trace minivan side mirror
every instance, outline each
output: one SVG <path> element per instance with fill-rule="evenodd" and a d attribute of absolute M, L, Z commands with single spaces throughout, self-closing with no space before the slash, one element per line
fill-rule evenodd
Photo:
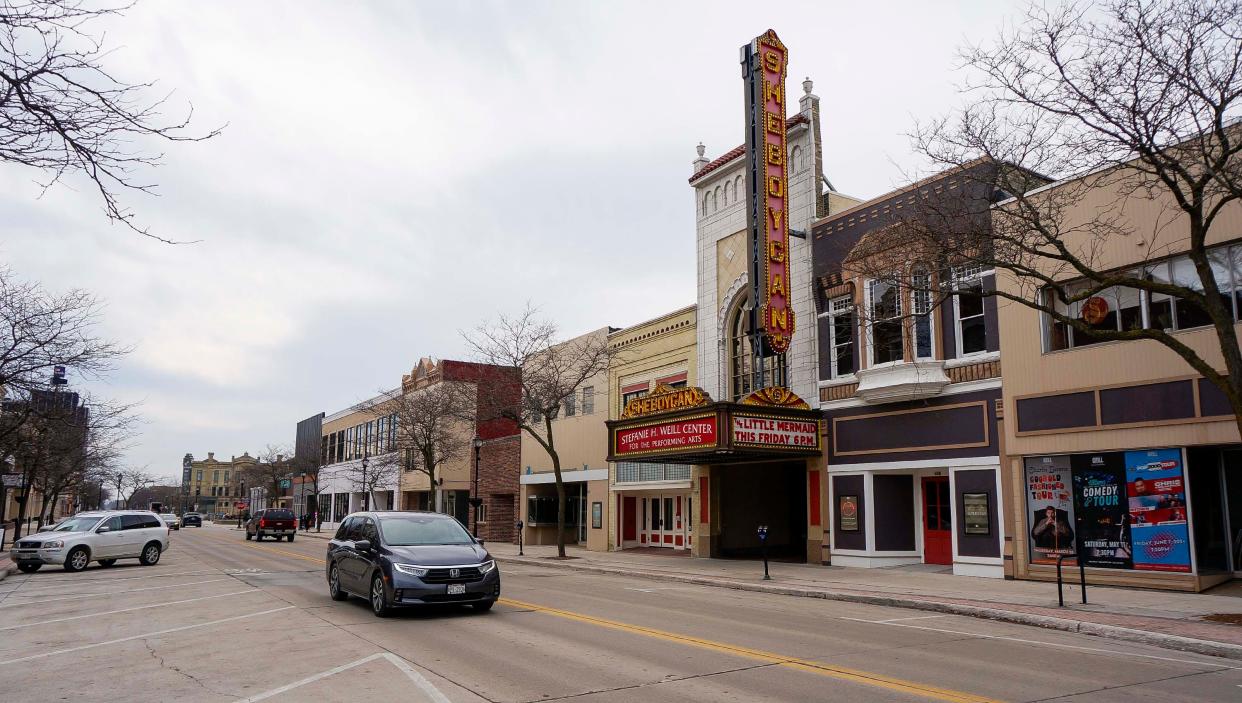
<path fill-rule="evenodd" d="M 355 550 L 364 552 L 368 552 L 372 549 L 372 545 L 370 541 L 366 539 L 355 541 L 354 546 Z"/>
<path fill-rule="evenodd" d="M 476 543 L 481 546 L 484 545 L 485 541 L 484 538 L 479 537 L 475 537 L 477 538 L 474 538 Z"/>

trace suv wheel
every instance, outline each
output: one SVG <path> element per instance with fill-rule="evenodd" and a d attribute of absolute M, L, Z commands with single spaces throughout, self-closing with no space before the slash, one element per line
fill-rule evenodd
<path fill-rule="evenodd" d="M 161 555 L 161 548 L 159 542 L 151 542 L 144 546 L 143 550 L 139 558 L 140 563 L 144 566 L 152 566 L 158 563 Z"/>
<path fill-rule="evenodd" d="M 291 542 L 295 541 L 294 540 L 295 535 L 291 534 L 287 536 L 287 541 Z"/>
<path fill-rule="evenodd" d="M 71 572 L 79 572 L 85 569 L 88 565 L 90 561 L 89 550 L 83 546 L 79 546 L 72 549 L 67 555 L 64 564 L 64 570 Z"/>
<path fill-rule="evenodd" d="M 246 531 L 245 534 L 245 540 L 249 541 L 253 539 L 253 535 L 248 531 Z"/>
<path fill-rule="evenodd" d="M 18 564 L 18 569 L 24 573 L 32 573 L 37 571 L 42 567 L 42 563 L 23 562 Z"/>
<path fill-rule="evenodd" d="M 260 531 L 256 531 L 255 538 L 256 541 L 263 541 L 264 537 L 263 533 Z"/>
<path fill-rule="evenodd" d="M 340 584 L 339 572 L 335 563 L 331 568 L 329 574 L 329 589 L 331 600 L 340 601 L 344 601 L 348 599 L 348 595 L 345 591 L 341 589 Z"/>
<path fill-rule="evenodd" d="M 372 580 L 370 596 L 370 601 L 373 612 L 377 617 L 383 618 L 388 616 L 392 610 L 388 603 L 386 592 L 380 575 L 376 574 Z"/>

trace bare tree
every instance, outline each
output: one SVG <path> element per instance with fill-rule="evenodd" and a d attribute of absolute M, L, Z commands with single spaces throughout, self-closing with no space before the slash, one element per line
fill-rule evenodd
<path fill-rule="evenodd" d="M 71 423 L 63 423 L 55 435 L 49 438 L 49 455 L 38 466 L 33 478 L 42 495 L 42 504 L 38 513 L 41 526 L 45 518 L 54 519 L 52 512 L 62 495 L 74 495 L 86 477 L 117 470 L 138 422 L 133 405 L 88 399 L 82 401 L 78 411 L 73 414 Z"/>
<path fill-rule="evenodd" d="M 607 344 L 607 328 L 561 342 L 556 324 L 541 317 L 529 303 L 522 312 L 512 316 L 501 314 L 493 321 L 484 323 L 471 332 L 463 333 L 466 342 L 480 362 L 494 366 L 521 369 L 520 377 L 499 375 L 493 383 L 479 383 L 480 409 L 485 417 L 502 418 L 513 422 L 545 451 L 552 463 L 558 500 L 557 519 L 557 537 L 558 555 L 565 558 L 565 520 L 566 496 L 553 422 L 560 414 L 563 406 L 586 382 L 607 370 L 615 351 Z"/>
<path fill-rule="evenodd" d="M 289 478 L 292 468 L 292 452 L 287 446 L 268 444 L 260 454 L 256 463 L 251 467 L 245 470 L 246 484 L 252 487 L 262 487 L 268 490 L 268 495 L 274 498 L 281 493 L 281 482 Z"/>
<path fill-rule="evenodd" d="M 48 387 L 55 366 L 65 366 L 81 377 L 95 378 L 112 369 L 114 363 L 129 350 L 99 336 L 97 328 L 102 310 L 101 302 L 85 290 L 74 289 L 62 294 L 51 293 L 36 283 L 22 280 L 7 267 L 0 265 L 0 386 L 10 398 Z"/>
<path fill-rule="evenodd" d="M 109 52 L 92 32 L 96 19 L 123 14 L 131 3 L 98 4 L 75 0 L 0 0 L 0 161 L 26 166 L 43 173 L 43 188 L 49 188 L 68 175 L 84 175 L 101 196 L 107 217 L 141 234 L 168 243 L 174 243 L 136 224 L 132 212 L 120 203 L 119 193 L 127 190 L 153 194 L 155 186 L 137 174 L 158 165 L 163 155 L 140 147 L 145 140 L 198 141 L 216 136 L 220 128 L 198 136 L 186 133 L 193 111 L 188 107 L 186 117 L 164 121 L 161 112 L 169 96 L 152 100 L 145 97 L 154 87 L 154 82 L 128 83 L 111 74 L 103 64 Z"/>
<path fill-rule="evenodd" d="M 972 77 L 966 91 L 971 100 L 959 114 L 920 126 L 913 136 L 916 148 L 938 168 L 951 170 L 968 186 L 981 187 L 1006 199 L 987 213 L 936 192 L 921 194 L 905 222 L 864 244 L 870 247 L 859 259 L 890 263 L 898 254 L 938 262 L 942 273 L 961 268 L 993 269 L 1013 284 L 982 293 L 1034 309 L 1072 333 L 1096 340 L 1150 340 L 1171 350 L 1227 396 L 1242 433 L 1242 361 L 1228 285 L 1229 267 L 1207 243 L 1228 239 L 1224 212 L 1236 210 L 1242 197 L 1242 125 L 1236 121 L 1242 89 L 1242 3 L 1195 0 L 1107 0 L 1101 3 L 1027 6 L 1024 20 L 989 44 L 967 47 L 961 56 Z M 1198 324 L 1211 326 L 1224 364 L 1220 366 L 1183 340 L 1164 321 L 1104 327 L 1074 312 L 1096 297 L 1126 290 L 1168 299 Z M 1110 262 L 1107 242 L 1130 236 L 1146 250 L 1142 261 Z M 1193 265 L 1193 273 L 1179 278 L 1157 275 L 1145 264 L 1183 253 Z M 1128 210 L 1138 200 L 1156 208 L 1160 214 L 1140 231 Z M 1048 188 L 1031 188 L 1036 173 L 1066 180 Z M 929 290 L 943 299 L 953 293 L 949 285 Z M 980 198 L 973 203 L 987 209 L 994 199 Z M 996 168 L 976 168 L 981 159 Z"/>
<path fill-rule="evenodd" d="M 469 437 L 473 428 L 475 405 L 475 390 L 468 384 L 440 380 L 418 388 L 414 381 L 384 394 L 384 399 L 377 407 L 382 408 L 382 416 L 391 417 L 393 422 L 393 459 L 403 470 L 420 472 L 428 477 L 430 489 L 435 497 L 437 510 L 442 509 L 437 479 L 437 469 L 448 461 L 462 457 L 471 443 Z"/>
<path fill-rule="evenodd" d="M 131 509 L 135 506 L 131 503 L 135 495 L 140 491 L 156 483 L 158 479 L 147 467 L 128 467 L 118 472 L 116 477 L 118 490 L 117 494 L 123 501 L 124 506 Z"/>

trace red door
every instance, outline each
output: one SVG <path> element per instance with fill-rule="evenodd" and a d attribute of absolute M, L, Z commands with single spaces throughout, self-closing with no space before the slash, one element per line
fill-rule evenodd
<path fill-rule="evenodd" d="M 620 518 L 622 525 L 622 542 L 631 541 L 637 540 L 637 519 L 636 498 L 632 496 L 625 496 L 622 500 L 622 514 Z"/>
<path fill-rule="evenodd" d="M 924 563 L 952 565 L 951 513 L 951 502 L 948 476 L 935 476 L 922 478 L 924 529 Z"/>

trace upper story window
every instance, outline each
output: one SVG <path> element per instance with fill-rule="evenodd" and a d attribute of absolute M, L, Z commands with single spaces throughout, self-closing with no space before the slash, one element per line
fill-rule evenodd
<path fill-rule="evenodd" d="M 588 386 L 583 388 L 582 397 L 582 414 L 586 415 L 593 414 L 594 410 L 594 386 Z"/>
<path fill-rule="evenodd" d="M 563 413 L 565 417 L 573 417 L 576 413 L 576 392 L 567 397 L 563 402 Z"/>
<path fill-rule="evenodd" d="M 983 273 L 978 266 L 954 270 L 954 311 L 957 347 L 956 356 L 961 357 L 987 352 L 987 325 L 984 306 Z"/>
<path fill-rule="evenodd" d="M 735 306 L 728 329 L 729 342 L 730 394 L 732 400 L 738 400 L 754 390 L 756 372 L 755 357 L 751 341 L 749 299 Z M 764 357 L 764 381 L 767 386 L 787 386 L 786 377 L 785 354 Z"/>
<path fill-rule="evenodd" d="M 1048 291 L 1043 294 L 1051 298 L 1050 305 L 1059 313 L 1082 322 L 1092 328 L 1107 331 L 1121 331 L 1145 328 L 1175 331 L 1211 325 L 1206 311 L 1188 300 L 1126 287 L 1114 286 L 1098 292 L 1087 299 L 1065 304 Z M 1215 247 L 1207 253 L 1223 305 L 1237 322 L 1242 314 L 1242 245 Z M 1189 257 L 1181 256 L 1127 272 L 1126 276 L 1169 283 L 1201 292 L 1203 287 Z M 1081 332 L 1071 326 L 1044 315 L 1045 348 L 1050 351 L 1081 347 L 1104 341 Z M 1090 280 L 1065 285 L 1067 296 L 1072 297 L 1090 288 Z"/>
<path fill-rule="evenodd" d="M 827 311 L 820 316 L 829 318 L 826 328 L 827 338 L 824 340 L 828 349 L 828 372 L 830 378 L 838 378 L 851 375 L 855 372 L 854 354 L 856 327 L 856 316 L 853 301 L 850 296 L 840 296 L 829 301 Z"/>
<path fill-rule="evenodd" d="M 929 359 L 933 358 L 932 290 L 931 289 L 932 279 L 926 268 L 916 267 L 911 273 L 911 309 L 913 316 L 914 351 L 916 359 Z"/>
<path fill-rule="evenodd" d="M 900 287 L 898 281 L 877 279 L 869 282 L 868 291 L 870 322 L 870 341 L 872 365 L 877 365 L 903 361 L 903 326 Z"/>

